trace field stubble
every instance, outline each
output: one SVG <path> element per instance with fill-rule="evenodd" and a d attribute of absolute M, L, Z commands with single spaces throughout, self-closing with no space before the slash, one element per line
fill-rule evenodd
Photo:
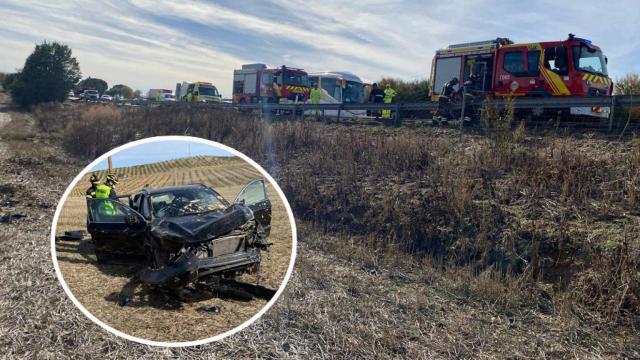
<path fill-rule="evenodd" d="M 204 109 L 182 109 L 127 111 L 100 123 L 116 136 L 96 145 L 82 143 L 98 130 L 85 107 L 74 107 L 50 112 L 37 118 L 39 125 L 57 127 L 56 135 L 68 152 L 89 159 L 118 144 L 145 136 L 186 133 L 216 140 L 239 149 L 268 167 L 284 189 L 301 224 L 301 251 L 291 284 L 277 305 L 249 329 L 214 346 L 174 350 L 170 354 L 197 355 L 211 351 L 220 355 L 241 356 L 257 352 L 262 356 L 310 356 L 408 358 L 453 357 L 481 358 L 506 357 L 600 358 L 639 357 L 638 279 L 640 272 L 638 261 L 638 207 L 640 183 L 638 140 L 615 142 L 594 134 L 517 134 L 488 128 L 484 134 L 466 134 L 461 144 L 456 131 L 423 128 L 404 129 L 345 127 L 300 122 L 267 124 L 250 117 Z M 129 354 L 149 355 L 144 349 L 133 345 L 123 349 Z"/>

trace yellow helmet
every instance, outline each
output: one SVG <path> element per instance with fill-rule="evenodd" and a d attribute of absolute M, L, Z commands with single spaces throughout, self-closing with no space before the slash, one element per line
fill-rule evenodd
<path fill-rule="evenodd" d="M 113 182 L 111 183 L 117 184 L 118 182 L 118 177 L 114 174 L 109 174 L 106 176 L 106 180 L 109 181 Z"/>

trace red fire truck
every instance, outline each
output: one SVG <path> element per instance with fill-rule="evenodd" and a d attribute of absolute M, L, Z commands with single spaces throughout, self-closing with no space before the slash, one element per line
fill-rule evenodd
<path fill-rule="evenodd" d="M 283 66 L 279 68 L 269 68 L 264 64 L 247 64 L 242 66 L 242 69 L 234 70 L 233 91 L 233 95 L 232 99 L 234 104 L 253 103 L 257 103 L 263 101 L 271 103 L 288 103 L 303 102 L 308 99 L 310 90 L 308 76 L 304 70 Z"/>
<path fill-rule="evenodd" d="M 456 76 L 461 84 L 468 80 L 471 74 L 477 75 L 473 90 L 485 95 L 504 96 L 528 96 L 539 97 L 562 96 L 606 96 L 612 94 L 613 84 L 607 73 L 607 59 L 599 48 L 586 39 L 579 38 L 570 33 L 567 40 L 557 41 L 516 44 L 506 38 L 498 38 L 494 40 L 451 45 L 445 49 L 437 50 L 431 66 L 431 100 L 437 101 L 444 84 Z M 573 115 L 607 116 L 608 109 L 582 108 L 567 109 Z"/>

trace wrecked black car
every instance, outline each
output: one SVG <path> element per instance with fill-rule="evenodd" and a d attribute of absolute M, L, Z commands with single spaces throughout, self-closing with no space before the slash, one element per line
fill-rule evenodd
<path fill-rule="evenodd" d="M 213 189 L 201 184 L 197 184 L 151 189 L 146 188 L 133 195 L 122 196 L 117 199 L 88 199 L 87 228 L 95 245 L 95 251 L 99 264 L 137 256 L 146 266 L 139 279 L 144 283 L 178 291 L 191 283 L 219 285 L 244 273 L 257 271 L 261 261 L 261 252 L 269 249 L 268 238 L 271 226 L 271 203 L 267 195 L 264 179 L 257 179 L 248 183 L 231 204 Z"/>

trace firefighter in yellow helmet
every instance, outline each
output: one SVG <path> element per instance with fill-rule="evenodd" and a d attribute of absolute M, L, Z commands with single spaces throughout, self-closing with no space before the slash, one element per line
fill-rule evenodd
<path fill-rule="evenodd" d="M 108 174 L 106 177 L 105 183 L 97 186 L 96 191 L 96 199 L 105 199 L 100 201 L 97 205 L 98 209 L 98 213 L 103 216 L 116 216 L 116 210 L 115 206 L 112 201 L 118 198 L 115 190 L 115 186 L 118 182 L 117 176 L 113 174 Z"/>
<path fill-rule="evenodd" d="M 391 87 L 390 83 L 387 83 L 384 92 L 384 103 L 388 104 L 392 103 L 393 99 L 397 94 L 396 90 Z M 382 113 L 382 117 L 385 118 L 390 118 L 391 116 L 391 109 L 384 109 Z"/>
<path fill-rule="evenodd" d="M 96 197 L 96 190 L 100 182 L 100 177 L 95 174 L 92 174 L 90 178 L 91 187 L 88 188 L 85 193 L 87 199 L 97 198 Z"/>

